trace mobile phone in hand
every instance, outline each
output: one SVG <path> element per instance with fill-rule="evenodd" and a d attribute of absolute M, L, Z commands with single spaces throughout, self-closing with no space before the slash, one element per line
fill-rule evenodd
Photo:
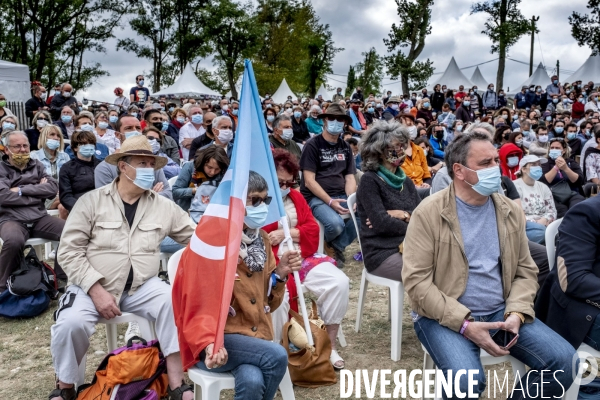
<path fill-rule="evenodd" d="M 494 342 L 502 349 L 507 350 L 511 348 L 516 342 L 519 336 L 519 335 L 507 330 L 499 330 L 493 337 Z"/>

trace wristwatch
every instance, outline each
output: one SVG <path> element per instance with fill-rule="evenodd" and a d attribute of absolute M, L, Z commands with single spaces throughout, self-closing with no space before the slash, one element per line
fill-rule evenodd
<path fill-rule="evenodd" d="M 275 273 L 274 276 L 275 274 L 276 281 L 282 283 L 286 283 L 288 279 L 289 276 L 286 276 L 285 280 L 280 278 L 280 276 L 279 275 Z"/>

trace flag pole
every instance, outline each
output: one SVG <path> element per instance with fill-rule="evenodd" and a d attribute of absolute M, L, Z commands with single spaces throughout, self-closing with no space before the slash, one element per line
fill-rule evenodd
<path fill-rule="evenodd" d="M 293 274 L 296 285 L 296 289 L 298 296 L 298 301 L 300 305 L 304 323 L 309 345 L 314 347 L 314 343 L 311 330 L 303 292 L 299 275 L 297 271 L 294 271 Z M 285 244 L 287 244 L 289 252 L 295 250 L 291 236 L 288 220 L 287 216 L 282 216 L 280 220 L 284 234 L 285 239 L 284 240 Z"/>

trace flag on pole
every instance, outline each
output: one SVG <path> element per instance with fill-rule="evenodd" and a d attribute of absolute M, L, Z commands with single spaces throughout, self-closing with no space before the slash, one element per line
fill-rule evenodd
<path fill-rule="evenodd" d="M 246 59 L 240 99 L 239 120 L 230 165 L 208 206 L 181 258 L 172 291 L 173 309 L 177 327 L 183 365 L 185 370 L 197 363 L 201 352 L 209 343 L 214 343 L 215 352 L 223 346 L 223 336 L 232 295 L 239 254 L 250 170 L 257 172 L 267 181 L 270 196 L 275 200 L 270 203 L 267 224 L 277 221 L 285 214 L 258 91 L 251 62 Z"/>

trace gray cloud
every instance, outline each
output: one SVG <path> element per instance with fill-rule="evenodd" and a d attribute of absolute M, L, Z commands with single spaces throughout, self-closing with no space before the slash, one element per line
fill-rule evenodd
<path fill-rule="evenodd" d="M 365 2 L 361 0 L 312 0 L 313 5 L 322 22 L 329 24 L 336 45 L 346 49 L 337 55 L 333 65 L 334 73 L 342 75 L 330 77 L 344 82 L 349 66 L 360 61 L 361 53 L 374 46 L 381 56 L 388 54 L 382 39 L 388 35 L 392 23 L 399 21 L 394 0 L 374 0 Z M 470 15 L 471 0 L 437 0 L 432 13 L 432 34 L 427 37 L 425 48 L 420 58 L 433 60 L 436 73 L 443 73 L 453 55 L 461 68 L 494 59 L 498 55 L 490 53 L 491 42 L 482 32 L 487 15 L 481 14 Z M 543 61 L 551 74 L 558 58 L 561 64 L 561 81 L 565 81 L 571 72 L 580 67 L 590 54 L 589 47 L 579 47 L 571 35 L 567 17 L 574 11 L 585 12 L 587 0 L 574 0 L 567 2 L 560 0 L 547 0 L 542 3 L 538 0 L 522 0 L 521 9 L 525 17 L 540 16 L 538 24 L 540 32 L 535 44 L 534 67 Z M 110 77 L 102 78 L 87 91 L 78 95 L 108 101 L 114 99 L 113 91 L 118 85 L 127 92 L 134 84 L 136 74 L 150 71 L 153 63 L 149 60 L 136 58 L 133 54 L 115 50 L 117 40 L 111 40 L 106 44 L 107 54 L 88 54 L 88 62 L 99 62 L 111 73 Z M 515 88 L 528 78 L 528 66 L 508 60 L 504 77 L 505 87 Z M 529 63 L 530 39 L 528 35 L 519 40 L 509 51 L 509 57 Z M 483 76 L 491 82 L 496 82 L 497 61 L 480 66 Z M 400 93 L 400 83 L 389 85 L 390 79 L 385 79 L 384 85 L 395 93 Z M 130 37 L 136 35 L 128 28 L 117 32 L 117 37 Z M 204 67 L 213 68 L 209 58 L 201 63 Z M 462 70 L 468 78 L 472 75 L 474 68 Z M 330 79 L 329 85 L 336 86 L 341 84 Z"/>

